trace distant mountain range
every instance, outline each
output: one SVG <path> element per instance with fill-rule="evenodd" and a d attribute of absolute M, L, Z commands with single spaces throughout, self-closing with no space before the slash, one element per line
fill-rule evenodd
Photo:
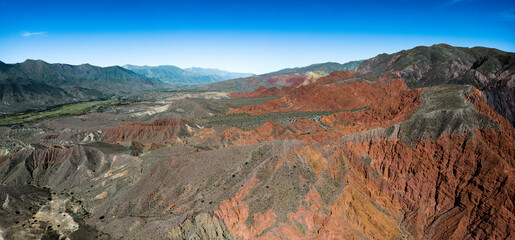
<path fill-rule="evenodd" d="M 228 80 L 200 86 L 190 87 L 186 90 L 197 91 L 215 91 L 238 92 L 246 92 L 255 90 L 261 86 L 268 87 L 278 87 L 287 86 L 311 79 L 315 79 L 319 77 L 327 75 L 334 71 L 348 71 L 353 70 L 359 66 L 362 61 L 352 61 L 343 64 L 331 62 L 315 64 L 303 67 L 283 69 L 275 72 L 258 75 L 254 75 L 247 77 Z"/>
<path fill-rule="evenodd" d="M 23 62 L 15 64 L 6 64 L 0 61 L 0 113 L 4 114 L 57 105 L 103 98 L 114 95 L 130 94 L 138 92 L 168 87 L 168 85 L 158 80 L 150 79 L 137 74 L 133 72 L 117 66 L 103 68 L 87 64 L 79 65 L 57 64 L 50 64 L 40 60 L 27 60 Z"/>
<path fill-rule="evenodd" d="M 148 66 L 124 65 L 123 68 L 130 70 L 136 73 L 152 79 L 158 79 L 161 81 L 177 86 L 191 86 L 207 84 L 230 79 L 250 76 L 250 73 L 235 73 L 217 69 L 207 68 L 198 68 L 198 67 L 182 69 L 172 65 Z"/>

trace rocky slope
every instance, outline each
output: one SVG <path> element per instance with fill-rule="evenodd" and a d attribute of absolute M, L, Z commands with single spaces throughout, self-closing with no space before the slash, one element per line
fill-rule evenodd
<path fill-rule="evenodd" d="M 426 47 L 418 47 L 392 54 L 382 54 L 363 62 L 356 70 L 356 75 L 367 75 L 386 76 L 395 74 L 405 80 L 406 84 L 411 88 L 432 86 L 440 84 L 465 84 L 472 85 L 481 91 L 489 104 L 498 112 L 505 117 L 514 125 L 515 121 L 515 53 L 505 52 L 495 49 L 479 47 L 469 48 L 454 47 L 443 44 Z"/>
<path fill-rule="evenodd" d="M 163 143 L 180 140 L 180 138 L 191 136 L 194 128 L 198 128 L 197 126 L 181 119 L 159 119 L 151 122 L 134 122 L 118 127 L 107 128 L 104 133 L 103 141 L 110 142 L 122 142 L 130 140 L 149 142 L 163 142 Z"/>
<path fill-rule="evenodd" d="M 316 82 L 317 85 L 326 85 L 334 82 L 335 81 L 340 82 L 344 81 L 343 78 L 348 84 L 349 80 L 347 79 L 352 77 L 355 71 L 336 71 L 324 76 L 325 75 L 320 76 L 310 75 L 303 77 L 297 74 L 293 74 L 293 79 L 291 77 L 292 75 L 279 75 L 279 76 L 270 78 L 266 83 L 273 83 L 278 84 L 282 86 L 281 88 L 273 87 L 268 88 L 261 86 L 255 90 L 250 92 L 242 93 L 231 93 L 230 96 L 234 98 L 244 98 L 261 97 L 282 96 L 286 94 L 291 91 L 291 88 L 296 88 L 307 85 L 312 84 Z"/>

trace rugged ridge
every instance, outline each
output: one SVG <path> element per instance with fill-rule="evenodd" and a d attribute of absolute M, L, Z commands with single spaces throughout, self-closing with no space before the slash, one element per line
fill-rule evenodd
<path fill-rule="evenodd" d="M 418 47 L 392 54 L 382 54 L 365 61 L 356 68 L 356 75 L 376 75 L 377 77 L 395 75 L 403 78 L 408 86 L 412 88 L 432 86 L 440 84 L 462 84 L 473 85 L 482 92 L 489 105 L 510 121 L 514 126 L 515 122 L 515 53 L 505 52 L 496 49 L 479 47 L 470 48 L 454 47 L 444 44 L 440 44 L 429 47 Z"/>

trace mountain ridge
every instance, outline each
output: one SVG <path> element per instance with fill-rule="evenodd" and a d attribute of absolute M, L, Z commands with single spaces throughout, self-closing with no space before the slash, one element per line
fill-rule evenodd
<path fill-rule="evenodd" d="M 313 64 L 307 66 L 294 68 L 288 68 L 269 73 L 250 76 L 250 77 L 234 79 L 218 82 L 206 85 L 184 88 L 184 90 L 191 91 L 220 91 L 237 93 L 248 92 L 255 90 L 262 86 L 269 88 L 272 87 L 283 87 L 284 85 L 277 84 L 272 81 L 269 81 L 272 77 L 283 76 L 287 78 L 306 78 L 310 72 L 320 76 L 324 76 L 329 74 L 334 71 L 347 71 L 355 69 L 363 60 L 358 61 L 352 61 L 342 64 L 334 62 L 330 62 Z M 317 77 L 313 77 L 313 79 Z"/>
<path fill-rule="evenodd" d="M 131 71 L 122 68 L 118 66 L 104 67 L 99 67 L 88 64 L 77 65 L 63 64 L 51 64 L 41 60 L 34 60 L 28 59 L 21 63 L 12 64 L 0 63 L 0 113 L 11 113 L 63 104 L 99 99 L 116 95 L 125 95 L 143 91 L 153 90 L 166 87 L 167 85 L 157 80 L 152 80 L 139 75 Z"/>
<path fill-rule="evenodd" d="M 395 76 L 403 78 L 410 88 L 425 87 L 442 84 L 449 84 L 472 85 L 481 91 L 489 105 L 510 121 L 514 126 L 515 122 L 515 53 L 507 52 L 492 48 L 478 47 L 469 48 L 461 47 L 454 47 L 447 44 L 436 44 L 428 47 L 421 46 L 391 54 L 381 54 L 366 60 L 356 68 L 356 76 L 371 80 L 376 80 L 384 76 Z"/>
<path fill-rule="evenodd" d="M 249 76 L 252 74 L 244 73 L 238 73 L 212 68 L 205 68 L 195 67 L 182 69 L 182 68 L 172 65 L 168 65 L 150 66 L 146 65 L 142 66 L 126 64 L 121 67 L 135 72 L 146 77 L 163 81 L 176 86 L 190 86 L 206 84 L 245 76 Z"/>

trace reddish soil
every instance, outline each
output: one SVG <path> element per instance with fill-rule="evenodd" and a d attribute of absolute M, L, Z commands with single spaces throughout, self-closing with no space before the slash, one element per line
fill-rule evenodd
<path fill-rule="evenodd" d="M 340 138 L 343 135 L 334 131 L 329 131 L 319 126 L 317 123 L 310 120 L 302 119 L 296 119 L 296 121 L 287 125 L 288 126 L 283 127 L 272 121 L 270 121 L 256 129 L 248 131 L 241 130 L 233 127 L 226 130 L 221 133 L 223 139 L 224 139 L 235 145 L 244 145 L 280 139 L 292 139 L 303 140 L 307 142 L 321 142 Z"/>
<path fill-rule="evenodd" d="M 274 99 L 267 102 L 260 106 L 248 106 L 230 110 L 229 113 L 249 113 L 254 115 L 271 112 L 288 111 L 323 111 L 346 110 L 352 110 L 367 107 L 385 101 L 395 101 L 396 98 L 401 97 L 406 94 L 411 95 L 417 90 L 410 90 L 401 79 L 395 79 L 387 83 L 386 78 L 382 81 L 377 83 L 357 82 L 342 86 L 326 86 L 312 85 L 302 86 L 298 88 L 290 88 L 286 95 L 279 99 Z"/>
<path fill-rule="evenodd" d="M 103 139 L 104 142 L 113 142 L 136 141 L 143 143 L 147 143 L 151 142 L 162 143 L 174 142 L 179 140 L 183 137 L 188 137 L 192 135 L 193 124 L 188 125 L 187 121 L 180 119 L 160 119 L 150 122 L 134 122 L 118 127 L 114 127 L 105 129 Z"/>
<path fill-rule="evenodd" d="M 406 120 L 418 107 L 420 103 L 420 90 L 410 90 L 388 96 L 376 97 L 380 100 L 372 105 L 366 110 L 362 110 L 354 112 L 341 112 L 325 116 L 321 120 L 321 122 L 331 127 L 344 134 L 357 132 L 367 130 L 378 127 L 386 127 Z"/>

